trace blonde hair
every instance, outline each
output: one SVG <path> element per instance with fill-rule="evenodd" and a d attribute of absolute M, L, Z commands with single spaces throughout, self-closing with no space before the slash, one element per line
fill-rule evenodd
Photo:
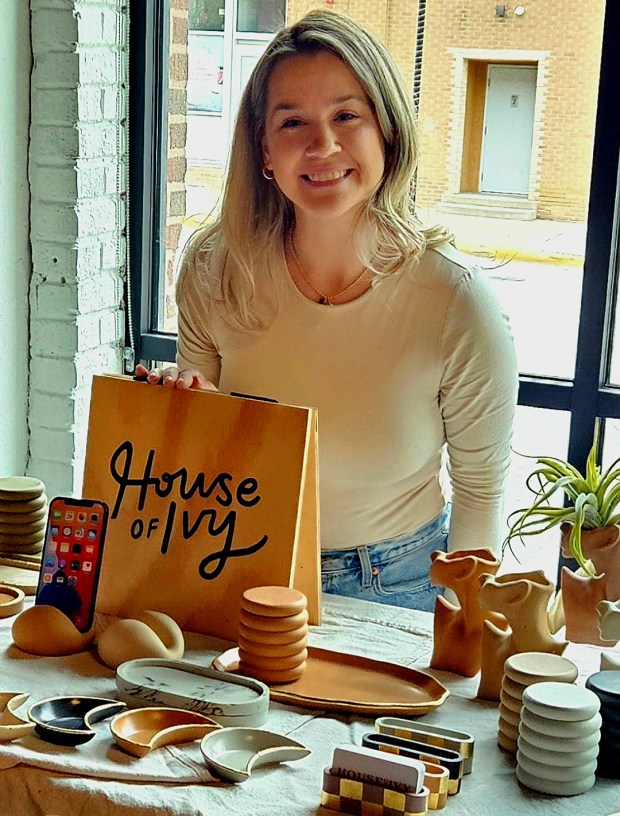
<path fill-rule="evenodd" d="M 274 182 L 263 177 L 262 141 L 265 129 L 267 94 L 271 73 L 281 60 L 292 56 L 328 52 L 339 58 L 353 73 L 371 101 L 384 140 L 385 168 L 382 180 L 361 211 L 356 226 L 355 242 L 360 261 L 374 273 L 376 278 L 396 273 L 405 259 L 419 256 L 426 247 L 451 240 L 449 232 L 440 226 L 424 230 L 414 212 L 413 189 L 418 153 L 418 143 L 413 108 L 400 73 L 386 49 L 376 37 L 349 18 L 337 12 L 316 10 L 277 33 L 257 63 L 243 92 L 237 116 L 220 210 L 214 221 L 195 232 L 186 246 L 177 292 L 181 295 L 185 276 L 191 274 L 204 276 L 205 292 L 211 304 L 217 303 L 229 323 L 246 328 L 257 326 L 261 322 L 251 308 L 256 276 L 280 261 L 285 230 L 294 220 L 293 207 Z"/>

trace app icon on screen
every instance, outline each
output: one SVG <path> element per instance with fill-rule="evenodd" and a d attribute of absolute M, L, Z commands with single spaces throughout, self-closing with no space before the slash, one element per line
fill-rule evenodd
<path fill-rule="evenodd" d="M 74 512 L 72 511 L 66 511 L 65 515 L 65 519 L 69 521 L 74 519 Z"/>
<path fill-rule="evenodd" d="M 59 547 L 59 551 L 62 553 L 68 553 L 70 548 L 70 546 L 68 542 L 62 542 Z"/>
<path fill-rule="evenodd" d="M 88 561 L 84 561 L 82 565 L 82 567 L 83 571 L 88 572 L 92 571 L 92 562 Z"/>
<path fill-rule="evenodd" d="M 52 581 L 52 574 L 50 573 L 45 573 L 43 576 L 43 582 L 46 583 L 51 583 Z"/>

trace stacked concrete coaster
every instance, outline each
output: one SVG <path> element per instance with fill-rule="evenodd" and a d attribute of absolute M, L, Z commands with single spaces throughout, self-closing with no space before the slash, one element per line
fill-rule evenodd
<path fill-rule="evenodd" d="M 578 675 L 578 669 L 570 660 L 554 654 L 539 652 L 526 652 L 511 656 L 505 662 L 500 695 L 498 744 L 507 751 L 516 753 L 523 693 L 524 689 L 536 683 L 553 681 L 574 684 Z"/>
<path fill-rule="evenodd" d="M 602 720 L 601 731 L 601 737 L 596 774 L 598 776 L 615 779 L 620 779 L 620 763 L 618 759 L 620 755 L 620 670 L 600 671 L 590 676 L 586 682 L 586 687 L 595 693 L 599 699 L 601 705 L 600 712 Z"/>
<path fill-rule="evenodd" d="M 290 683 L 300 678 L 306 666 L 308 625 L 307 600 L 304 594 L 295 589 L 277 586 L 263 586 L 247 590 L 242 594 L 238 637 L 239 653 L 239 672 L 270 684 Z"/>
<path fill-rule="evenodd" d="M 42 550 L 45 534 L 47 515 L 47 500 L 44 483 L 36 478 L 15 476 L 0 478 L 0 555 L 12 557 L 37 554 Z"/>
<path fill-rule="evenodd" d="M 528 687 L 524 690 L 518 741 L 517 762 L 517 778 L 521 784 L 533 790 L 558 796 L 576 795 L 589 790 L 594 783 L 601 729 L 600 700 L 593 691 L 576 685 L 554 682 L 542 682 Z"/>

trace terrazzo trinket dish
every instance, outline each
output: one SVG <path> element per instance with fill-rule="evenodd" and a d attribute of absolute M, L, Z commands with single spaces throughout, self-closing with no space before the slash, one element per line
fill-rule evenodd
<path fill-rule="evenodd" d="M 254 769 L 260 766 L 302 759 L 312 753 L 309 749 L 292 739 L 275 733 L 254 728 L 232 727 L 209 733 L 201 740 L 200 749 L 208 770 L 216 776 L 230 782 L 241 783 L 247 780 Z"/>
<path fill-rule="evenodd" d="M 29 694 L 25 693 L 0 693 L 0 742 L 9 742 L 24 737 L 33 732 L 35 725 L 30 721 L 22 718 L 14 712 L 29 699 Z"/>
<path fill-rule="evenodd" d="M 46 741 L 65 746 L 76 746 L 87 742 L 93 738 L 96 732 L 90 725 L 117 714 L 125 708 L 125 703 L 105 698 L 93 697 L 76 697 L 63 696 L 49 698 L 36 702 L 28 708 L 28 717 L 34 724 L 34 729 L 39 736 Z"/>
<path fill-rule="evenodd" d="M 211 718 L 223 726 L 242 726 L 257 727 L 266 723 L 269 706 L 269 688 L 258 680 L 237 675 L 225 675 L 217 671 L 183 661 L 151 659 L 146 658 L 124 662 L 117 668 L 116 681 L 119 698 L 134 707 L 145 707 L 162 706 L 195 711 Z"/>
<path fill-rule="evenodd" d="M 110 724 L 110 729 L 117 744 L 127 752 L 137 757 L 144 757 L 153 750 L 171 744 L 177 745 L 201 739 L 207 734 L 223 727 L 211 719 L 201 714 L 181 709 L 161 707 L 147 707 L 122 712 L 114 717 Z"/>

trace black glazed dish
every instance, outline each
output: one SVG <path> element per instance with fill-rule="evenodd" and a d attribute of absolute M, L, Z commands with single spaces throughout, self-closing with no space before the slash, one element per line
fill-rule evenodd
<path fill-rule="evenodd" d="M 82 744 L 92 739 L 96 733 L 90 725 L 112 716 L 125 709 L 127 704 L 112 699 L 96 697 L 77 697 L 63 696 L 43 699 L 30 706 L 28 710 L 28 717 L 35 725 L 35 731 L 43 739 L 49 742 L 66 746 L 74 746 Z"/>

